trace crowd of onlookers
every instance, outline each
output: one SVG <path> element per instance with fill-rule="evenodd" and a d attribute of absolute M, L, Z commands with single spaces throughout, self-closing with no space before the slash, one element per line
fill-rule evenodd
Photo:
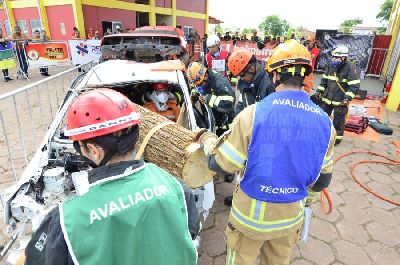
<path fill-rule="evenodd" d="M 318 56 L 320 52 L 321 44 L 319 40 L 316 40 L 314 36 L 310 35 L 306 37 L 303 36 L 297 39 L 294 33 L 289 36 L 283 36 L 285 37 L 277 36 L 275 37 L 267 35 L 262 39 L 262 38 L 258 36 L 258 32 L 255 30 L 249 40 L 246 33 L 242 33 L 240 36 L 238 31 L 231 37 L 230 32 L 226 32 L 223 37 L 220 32 L 216 33 L 216 34 L 221 41 L 232 41 L 234 45 L 239 41 L 251 41 L 257 43 L 257 47 L 260 49 L 273 50 L 275 47 L 289 39 L 295 39 L 301 44 L 305 46 L 309 51 L 311 55 L 312 59 L 313 66 L 315 69 L 315 64 Z M 204 33 L 204 37 L 201 39 L 203 46 L 203 50 L 204 54 L 208 54 L 207 43 L 208 35 Z M 198 35 L 196 30 L 195 33 Z"/>

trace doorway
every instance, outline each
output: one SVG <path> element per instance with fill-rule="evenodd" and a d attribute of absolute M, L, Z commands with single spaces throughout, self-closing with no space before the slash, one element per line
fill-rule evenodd
<path fill-rule="evenodd" d="M 136 12 L 136 19 L 137 19 L 136 23 L 137 27 L 149 26 L 149 13 L 145 12 Z"/>

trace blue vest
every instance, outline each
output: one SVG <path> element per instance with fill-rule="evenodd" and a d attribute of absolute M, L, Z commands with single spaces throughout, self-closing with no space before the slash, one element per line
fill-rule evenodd
<path fill-rule="evenodd" d="M 331 120 L 321 109 L 310 100 L 308 95 L 302 91 L 286 91 L 282 92 L 275 92 L 256 104 L 252 135 L 248 153 L 248 158 L 244 176 L 240 184 L 241 189 L 250 197 L 257 200 L 275 203 L 290 203 L 304 199 L 307 195 L 307 187 L 317 181 L 328 148 L 331 135 Z"/>

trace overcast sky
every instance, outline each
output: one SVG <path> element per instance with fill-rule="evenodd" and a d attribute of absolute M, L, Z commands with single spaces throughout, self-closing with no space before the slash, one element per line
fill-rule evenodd
<path fill-rule="evenodd" d="M 323 29 L 337 29 L 340 24 L 345 20 L 360 17 L 363 21 L 363 26 L 380 26 L 380 23 L 375 18 L 380 9 L 380 6 L 385 0 L 209 0 L 209 14 L 223 21 L 222 27 L 257 28 L 265 16 L 276 14 L 285 19 L 294 27 L 302 26 L 310 30 Z"/>

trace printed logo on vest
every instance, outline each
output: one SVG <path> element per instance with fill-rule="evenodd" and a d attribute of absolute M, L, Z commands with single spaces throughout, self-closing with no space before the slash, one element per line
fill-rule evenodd
<path fill-rule="evenodd" d="M 306 103 L 304 103 L 301 101 L 289 99 L 274 99 L 272 104 L 284 105 L 288 105 L 295 108 L 298 108 L 321 115 L 321 110 L 322 109 L 311 106 Z"/>
<path fill-rule="evenodd" d="M 263 192 L 273 194 L 286 194 L 297 193 L 299 189 L 294 187 L 284 188 L 277 188 L 272 186 L 268 186 L 260 185 L 261 189 L 260 188 L 261 192 Z"/>
<path fill-rule="evenodd" d="M 40 236 L 38 240 L 35 244 L 35 248 L 39 250 L 41 252 L 44 248 L 45 245 L 47 241 L 47 235 L 43 232 Z"/>
<path fill-rule="evenodd" d="M 135 192 L 135 194 L 129 194 L 123 198 L 120 197 L 116 200 L 111 201 L 105 204 L 102 208 L 92 209 L 90 212 L 89 220 L 90 218 L 90 224 L 92 224 L 96 221 L 101 221 L 114 214 L 120 212 L 125 209 L 132 207 L 140 203 L 144 203 L 153 199 L 156 197 L 161 197 L 169 193 L 168 187 L 165 185 L 159 185 L 152 188 L 147 188 L 140 192 Z"/>

